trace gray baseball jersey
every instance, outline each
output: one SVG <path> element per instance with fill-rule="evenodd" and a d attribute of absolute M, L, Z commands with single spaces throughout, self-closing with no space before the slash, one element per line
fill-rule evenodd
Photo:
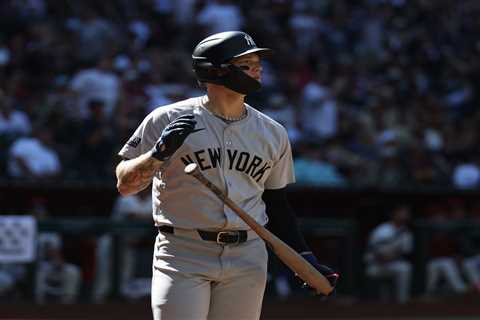
<path fill-rule="evenodd" d="M 255 109 L 246 104 L 247 115 L 244 119 L 228 124 L 213 114 L 203 106 L 201 97 L 196 97 L 158 108 L 148 115 L 118 154 L 124 158 L 132 159 L 150 150 L 161 135 L 164 128 L 180 115 L 194 114 L 197 122 L 195 129 L 202 129 L 189 135 L 182 146 L 178 149 L 168 162 L 153 178 L 153 216 L 156 225 L 172 225 L 178 228 L 213 230 L 227 229 L 232 230 L 249 229 L 245 223 L 210 191 L 193 178 L 185 174 L 183 170 L 188 163 L 196 162 L 205 176 L 222 190 L 261 225 L 265 225 L 268 220 L 265 211 L 265 205 L 261 197 L 264 189 L 279 189 L 295 181 L 294 175 L 291 148 L 286 131 L 282 125 Z"/>

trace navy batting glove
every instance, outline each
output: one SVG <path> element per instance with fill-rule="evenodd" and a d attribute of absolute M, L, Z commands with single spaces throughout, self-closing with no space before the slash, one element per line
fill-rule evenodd
<path fill-rule="evenodd" d="M 165 127 L 159 139 L 156 143 L 152 149 L 151 156 L 161 161 L 164 161 L 170 158 L 175 152 L 183 143 L 188 136 L 190 134 L 196 130 L 194 130 L 196 123 L 193 114 L 179 116 L 173 121 Z"/>
<path fill-rule="evenodd" d="M 320 264 L 315 256 L 310 252 L 305 252 L 300 255 L 319 271 L 322 275 L 326 277 L 330 284 L 334 289 L 332 291 L 328 296 L 334 296 L 336 291 L 336 286 L 339 276 L 337 272 L 330 268 L 324 265 Z M 304 282 L 302 286 L 302 287 L 306 288 L 310 288 L 307 283 Z"/>

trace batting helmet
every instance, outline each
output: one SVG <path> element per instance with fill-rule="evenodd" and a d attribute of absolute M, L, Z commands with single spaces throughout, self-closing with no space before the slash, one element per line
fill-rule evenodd
<path fill-rule="evenodd" d="M 207 82 L 222 85 L 230 89 L 243 94 L 249 94 L 261 88 L 260 82 L 249 76 L 238 67 L 229 62 L 234 58 L 253 53 L 263 56 L 272 52 L 272 50 L 267 48 L 258 48 L 250 35 L 240 31 L 229 31 L 215 34 L 208 37 L 200 42 L 195 48 L 192 55 L 193 63 L 193 70 L 199 82 Z"/>

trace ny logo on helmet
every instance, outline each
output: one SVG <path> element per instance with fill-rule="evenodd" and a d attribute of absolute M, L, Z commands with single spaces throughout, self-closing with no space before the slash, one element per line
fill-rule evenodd
<path fill-rule="evenodd" d="M 256 45 L 251 36 L 249 35 L 245 35 L 244 37 L 247 43 L 247 45 L 252 46 L 256 46 Z"/>

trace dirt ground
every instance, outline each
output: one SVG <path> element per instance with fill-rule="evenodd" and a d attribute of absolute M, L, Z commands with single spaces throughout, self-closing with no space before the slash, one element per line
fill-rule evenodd
<path fill-rule="evenodd" d="M 382 304 L 370 302 L 362 302 L 339 298 L 334 301 L 321 301 L 317 298 L 290 299 L 285 301 L 281 301 L 273 299 L 265 299 L 263 307 L 261 320 L 281 320 L 346 319 L 411 319 L 421 320 L 440 319 L 449 320 L 480 319 L 480 309 L 479 296 L 459 299 L 447 299 L 435 302 L 414 302 L 404 305 Z M 0 319 L 89 319 L 93 320 L 102 319 L 113 319 L 117 320 L 130 319 L 151 319 L 149 300 L 142 300 L 134 303 L 121 301 L 95 305 L 91 304 L 61 305 L 7 304 L 0 305 Z M 235 320 L 234 314 L 230 319 Z"/>

